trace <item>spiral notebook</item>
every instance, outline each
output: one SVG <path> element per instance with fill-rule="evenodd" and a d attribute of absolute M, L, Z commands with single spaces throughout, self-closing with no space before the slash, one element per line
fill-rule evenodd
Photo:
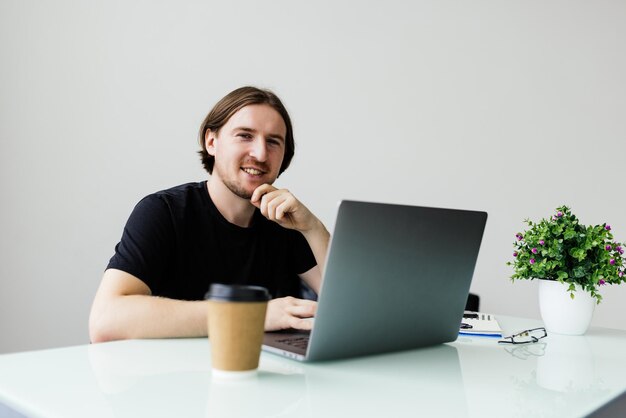
<path fill-rule="evenodd" d="M 496 318 L 493 314 L 477 312 L 468 312 L 466 311 L 463 316 L 461 327 L 459 331 L 459 335 L 492 337 L 497 338 L 502 338 L 502 330 Z"/>

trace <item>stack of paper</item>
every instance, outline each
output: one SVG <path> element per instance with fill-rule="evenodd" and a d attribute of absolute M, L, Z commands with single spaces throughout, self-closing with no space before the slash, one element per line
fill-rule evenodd
<path fill-rule="evenodd" d="M 459 334 L 461 335 L 494 337 L 501 338 L 502 336 L 502 330 L 494 315 L 493 314 L 474 312 L 466 312 L 463 317 Z"/>

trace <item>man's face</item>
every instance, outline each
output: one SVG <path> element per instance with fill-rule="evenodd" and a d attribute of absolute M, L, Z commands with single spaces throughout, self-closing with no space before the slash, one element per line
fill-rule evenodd
<path fill-rule="evenodd" d="M 283 119 L 278 112 L 268 105 L 248 105 L 236 112 L 218 132 L 208 131 L 205 137 L 205 143 L 208 153 L 215 157 L 212 177 L 219 179 L 234 194 L 244 199 L 249 199 L 256 188 L 265 183 L 272 184 L 278 176 L 285 152 L 286 126 Z"/>

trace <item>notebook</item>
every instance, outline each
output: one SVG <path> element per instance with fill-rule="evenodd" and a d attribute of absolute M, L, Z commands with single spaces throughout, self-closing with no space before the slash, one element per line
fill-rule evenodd
<path fill-rule="evenodd" d="M 492 314 L 480 312 L 464 312 L 459 335 L 478 336 L 500 338 L 502 337 L 502 330 L 495 316 Z"/>
<path fill-rule="evenodd" d="M 457 337 L 474 270 L 487 217 L 486 212 L 343 200 L 339 205 L 334 229 L 329 247 L 313 330 L 309 332 L 291 330 L 265 333 L 263 350 L 303 361 L 329 360 L 411 349 L 454 341 Z"/>

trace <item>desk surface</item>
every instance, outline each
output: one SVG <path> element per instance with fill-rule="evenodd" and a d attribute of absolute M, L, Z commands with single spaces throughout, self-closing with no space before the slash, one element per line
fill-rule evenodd
<path fill-rule="evenodd" d="M 493 339 L 461 337 L 454 343 L 405 352 L 323 363 L 303 364 L 263 352 L 258 378 L 238 382 L 221 382 L 211 377 L 208 339 L 136 340 L 0 355 L 0 402 L 27 416 L 38 417 L 211 417 L 265 417 L 428 416 L 471 417 L 582 417 L 626 391 L 626 363 L 622 360 L 626 347 L 626 331 L 592 328 L 584 337 L 550 335 L 540 343 L 523 346 L 501 346 Z M 498 318 L 506 334 L 542 324 L 537 321 L 502 316 Z"/>

